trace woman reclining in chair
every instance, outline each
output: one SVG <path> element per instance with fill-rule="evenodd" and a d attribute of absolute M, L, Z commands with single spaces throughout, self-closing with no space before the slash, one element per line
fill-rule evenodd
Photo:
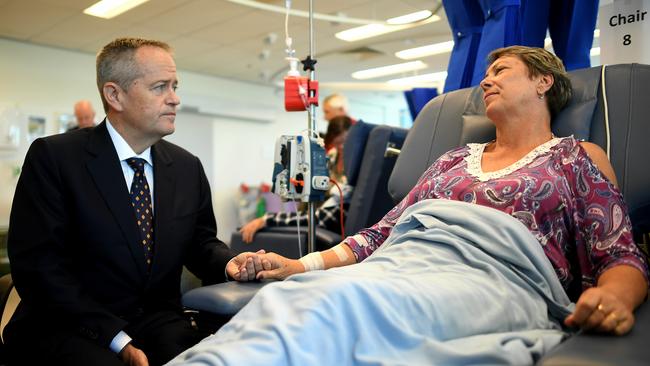
<path fill-rule="evenodd" d="M 253 270 L 257 278 L 290 279 L 265 286 L 240 313 L 218 332 L 175 359 L 174 364 L 402 364 L 531 364 L 564 337 L 562 326 L 624 335 L 634 326 L 633 310 L 644 300 L 648 289 L 646 260 L 633 241 L 630 222 L 613 170 L 604 152 L 598 146 L 569 137 L 555 137 L 551 131 L 551 120 L 570 99 L 571 85 L 560 59 L 543 49 L 515 46 L 493 51 L 485 77 L 481 84 L 487 116 L 496 126 L 496 140 L 485 144 L 471 144 L 451 150 L 442 156 L 424 173 L 410 193 L 377 224 L 348 238 L 330 250 L 310 254 L 296 261 L 270 253 L 263 255 L 257 268 L 242 265 L 239 276 L 247 279 Z"/>

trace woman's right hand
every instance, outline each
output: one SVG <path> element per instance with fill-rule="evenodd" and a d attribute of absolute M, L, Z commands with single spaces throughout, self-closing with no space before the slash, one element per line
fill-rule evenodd
<path fill-rule="evenodd" d="M 303 265 L 299 260 L 289 259 L 273 252 L 260 255 L 263 265 L 264 270 L 260 271 L 255 275 L 258 280 L 267 279 L 273 279 L 282 280 L 293 274 L 305 272 L 305 269 Z"/>
<path fill-rule="evenodd" d="M 260 230 L 266 226 L 266 222 L 264 217 L 260 217 L 252 220 L 241 228 L 239 231 L 242 235 L 242 240 L 246 243 L 252 243 L 255 233 Z"/>

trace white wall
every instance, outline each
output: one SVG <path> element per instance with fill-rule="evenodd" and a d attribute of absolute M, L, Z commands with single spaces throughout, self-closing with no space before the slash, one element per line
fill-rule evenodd
<path fill-rule="evenodd" d="M 282 134 L 295 134 L 307 127 L 307 113 L 288 113 L 283 110 L 283 91 L 275 88 L 220 78 L 179 70 L 181 107 L 176 122 L 176 133 L 166 138 L 180 145 L 201 158 L 212 187 L 213 199 L 221 239 L 228 242 L 237 225 L 237 195 L 239 184 L 257 185 L 263 181 L 270 183 L 275 139 Z M 58 129 L 58 115 L 72 113 L 72 106 L 78 99 L 90 99 L 96 108 L 99 120 L 103 119 L 101 103 L 95 84 L 95 55 L 33 45 L 0 38 L 0 115 L 8 110 L 21 112 L 24 117 L 32 115 L 46 118 L 46 134 L 56 133 Z M 407 107 L 397 92 L 390 95 L 354 92 L 349 95 L 352 113 L 356 117 L 375 123 L 399 124 L 399 110 Z M 21 166 L 26 146 L 13 152 L 0 150 L 0 226 L 6 226 L 16 181 L 15 168 Z M 319 131 L 326 129 L 318 112 Z"/>

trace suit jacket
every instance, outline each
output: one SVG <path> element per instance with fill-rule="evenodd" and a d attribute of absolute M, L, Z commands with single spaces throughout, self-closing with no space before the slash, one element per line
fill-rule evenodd
<path fill-rule="evenodd" d="M 216 226 L 209 185 L 199 159 L 176 145 L 162 140 L 151 147 L 154 164 L 154 257 L 150 273 L 148 273 L 133 208 L 118 157 L 104 122 L 98 126 L 36 140 L 29 149 L 15 193 L 10 220 L 8 247 L 13 279 L 22 301 L 12 320 L 13 325 L 38 323 L 41 331 L 46 332 L 48 327 L 66 327 L 105 346 L 130 320 L 147 313 L 171 309 L 180 310 L 180 279 L 183 265 L 206 282 L 220 282 L 224 280 L 225 264 L 234 256 L 225 244 L 216 238 Z"/>

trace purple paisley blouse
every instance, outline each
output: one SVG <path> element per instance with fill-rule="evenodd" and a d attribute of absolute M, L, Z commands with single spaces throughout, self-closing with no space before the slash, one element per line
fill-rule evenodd
<path fill-rule="evenodd" d="M 576 276 L 581 276 L 581 285 L 576 290 L 580 291 L 595 285 L 599 275 L 610 267 L 623 264 L 637 268 L 648 279 L 646 259 L 633 241 L 629 216 L 620 191 L 610 183 L 595 165 L 581 145 L 572 137 L 555 138 L 536 148 L 516 163 L 499 171 L 483 173 L 481 169 L 481 157 L 486 144 L 472 144 L 449 151 L 438 159 L 422 176 L 407 196 L 375 225 L 345 239 L 346 243 L 353 251 L 358 262 L 367 257 L 386 240 L 395 224 L 405 209 L 420 200 L 433 198 L 456 200 L 479 204 L 501 210 L 522 222 L 538 240 L 565 289 L 569 289 Z"/>

